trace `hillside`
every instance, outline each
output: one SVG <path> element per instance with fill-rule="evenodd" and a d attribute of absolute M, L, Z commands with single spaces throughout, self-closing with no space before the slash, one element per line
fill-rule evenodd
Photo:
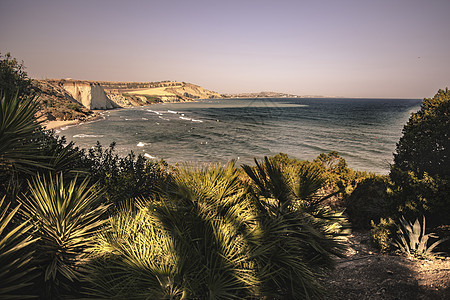
<path fill-rule="evenodd" d="M 87 120 L 95 117 L 97 115 L 92 110 L 101 109 L 109 109 L 125 107 L 141 106 L 154 103 L 169 102 L 185 102 L 203 98 L 219 98 L 222 96 L 215 92 L 207 90 L 197 85 L 183 82 L 173 82 L 169 81 L 159 82 L 121 82 L 93 81 L 66 79 L 52 79 L 48 80 L 33 80 L 33 84 L 40 95 L 39 100 L 41 104 L 41 120 L 50 121 Z"/>

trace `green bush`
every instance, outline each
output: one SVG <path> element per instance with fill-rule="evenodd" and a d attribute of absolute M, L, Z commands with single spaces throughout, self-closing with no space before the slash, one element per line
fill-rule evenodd
<path fill-rule="evenodd" d="M 169 166 L 163 161 L 157 162 L 148 160 L 141 155 L 135 156 L 133 152 L 124 157 L 119 157 L 115 152 L 115 143 L 112 143 L 109 148 L 104 149 L 98 142 L 95 147 L 90 149 L 86 154 L 84 164 L 88 169 L 93 180 L 99 183 L 105 194 L 107 201 L 117 207 L 126 202 L 130 199 L 150 197 L 159 193 L 172 180 L 167 170 Z"/>
<path fill-rule="evenodd" d="M 39 239 L 34 245 L 36 252 L 34 260 L 41 272 L 34 290 L 40 290 L 41 296 L 46 299 L 59 298 L 68 295 L 78 294 L 83 265 L 87 259 L 87 251 L 94 243 L 94 233 L 104 222 L 101 218 L 107 207 L 102 203 L 101 195 L 96 191 L 95 186 L 89 186 L 88 179 L 78 184 L 77 179 L 72 180 L 69 184 L 65 183 L 62 173 L 56 176 L 38 176 L 29 183 L 29 193 L 20 199 L 25 219 L 30 221 L 33 226 L 33 236 Z"/>
<path fill-rule="evenodd" d="M 440 90 L 432 99 L 424 99 L 421 108 L 417 113 L 413 113 L 403 130 L 403 135 L 397 145 L 393 166 L 390 173 L 390 177 L 393 183 L 393 188 L 399 211 L 409 219 L 425 215 L 434 225 L 449 224 L 450 206 L 450 156 L 450 140 L 449 136 L 450 128 L 450 90 Z"/>
<path fill-rule="evenodd" d="M 2 91 L 3 95 L 7 97 L 13 97 L 18 94 L 19 97 L 30 95 L 33 91 L 32 82 L 25 71 L 25 67 L 22 62 L 19 63 L 16 58 L 13 58 L 9 52 L 4 55 L 0 54 L 0 91 Z"/>
<path fill-rule="evenodd" d="M 384 219 L 382 217 L 377 225 L 372 219 L 371 224 L 372 228 L 370 232 L 371 240 L 372 244 L 378 249 L 382 252 L 387 252 L 391 250 L 393 245 L 394 239 L 395 234 L 397 229 L 397 226 L 394 221 L 390 218 Z"/>
<path fill-rule="evenodd" d="M 381 218 L 395 215 L 395 205 L 389 192 L 389 176 L 374 176 L 365 179 L 359 183 L 351 194 L 345 199 L 346 212 L 352 224 L 352 229 L 370 229 L 372 220 L 378 222 Z"/>
<path fill-rule="evenodd" d="M 89 268 L 87 279 L 91 287 L 87 289 L 87 295 L 101 298 L 140 299 L 242 299 L 257 293 L 258 282 L 251 261 L 251 252 L 246 238 L 251 232 L 251 209 L 249 200 L 238 179 L 238 174 L 233 166 L 222 168 L 218 166 L 207 168 L 195 168 L 191 167 L 179 169 L 171 186 L 157 198 L 150 198 L 140 202 L 137 208 L 123 208 L 114 216 L 110 218 L 110 226 L 100 233 L 95 259 Z"/>
<path fill-rule="evenodd" d="M 267 160 L 262 164 L 258 163 L 256 168 L 244 167 L 250 179 L 242 181 L 242 174 L 232 164 L 226 167 L 215 166 L 203 167 L 190 166 L 174 169 L 172 182 L 158 196 L 139 201 L 136 207 L 124 207 L 110 218 L 109 225 L 102 230 L 97 239 L 98 243 L 88 269 L 86 294 L 90 297 L 136 299 L 150 298 L 185 299 L 242 299 L 267 298 L 305 299 L 320 297 L 325 291 L 318 279 L 327 270 L 333 267 L 333 255 L 342 255 L 343 245 L 339 242 L 345 231 L 345 218 L 320 203 L 324 197 L 316 194 L 322 186 L 314 184 L 320 181 L 310 169 L 297 169 L 292 174 Z"/>

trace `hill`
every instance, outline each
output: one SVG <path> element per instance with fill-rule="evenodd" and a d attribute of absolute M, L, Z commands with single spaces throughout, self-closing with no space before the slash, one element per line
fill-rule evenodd
<path fill-rule="evenodd" d="M 41 104 L 41 120 L 46 121 L 59 121 L 78 120 L 82 121 L 97 117 L 93 110 L 104 109 L 111 109 L 123 107 L 143 106 L 154 103 L 169 102 L 185 102 L 203 98 L 221 98 L 220 94 L 190 83 L 166 81 L 160 82 L 123 82 L 93 81 L 66 79 L 51 79 L 47 80 L 33 80 L 33 84 L 40 95 L 39 100 Z"/>

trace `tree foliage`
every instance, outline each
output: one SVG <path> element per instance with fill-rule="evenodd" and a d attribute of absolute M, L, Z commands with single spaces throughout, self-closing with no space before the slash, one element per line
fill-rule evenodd
<path fill-rule="evenodd" d="M 403 171 L 413 171 L 420 175 L 426 172 L 431 175 L 450 176 L 450 90 L 447 89 L 443 90 L 439 90 L 433 98 L 424 98 L 421 108 L 417 113 L 413 113 L 403 130 L 403 135 L 397 145 L 396 152 L 394 155 L 394 167 L 401 169 Z"/>
<path fill-rule="evenodd" d="M 12 97 L 17 94 L 20 96 L 25 95 L 29 95 L 32 91 L 32 83 L 27 74 L 23 62 L 18 62 L 17 59 L 12 57 L 10 53 L 3 55 L 0 52 L 0 89 L 6 97 Z"/>
<path fill-rule="evenodd" d="M 433 98 L 425 99 L 418 113 L 413 113 L 403 130 L 403 135 L 397 145 L 394 161 L 390 174 L 399 212 L 409 219 L 425 214 L 432 225 L 445 224 L 450 224 L 450 166 L 450 90 L 440 90 Z"/>

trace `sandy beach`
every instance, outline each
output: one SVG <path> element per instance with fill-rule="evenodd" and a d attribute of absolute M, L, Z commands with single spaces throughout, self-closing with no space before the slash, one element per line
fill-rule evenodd
<path fill-rule="evenodd" d="M 98 120 L 102 116 L 98 113 L 102 111 L 100 110 L 96 111 L 95 110 L 95 114 L 85 120 L 78 120 L 80 119 L 73 120 L 61 121 L 57 120 L 53 121 L 48 121 L 48 120 L 43 122 L 41 126 L 45 128 L 45 130 L 49 130 L 58 129 L 67 126 L 74 125 L 86 122 L 90 122 L 96 120 Z"/>

